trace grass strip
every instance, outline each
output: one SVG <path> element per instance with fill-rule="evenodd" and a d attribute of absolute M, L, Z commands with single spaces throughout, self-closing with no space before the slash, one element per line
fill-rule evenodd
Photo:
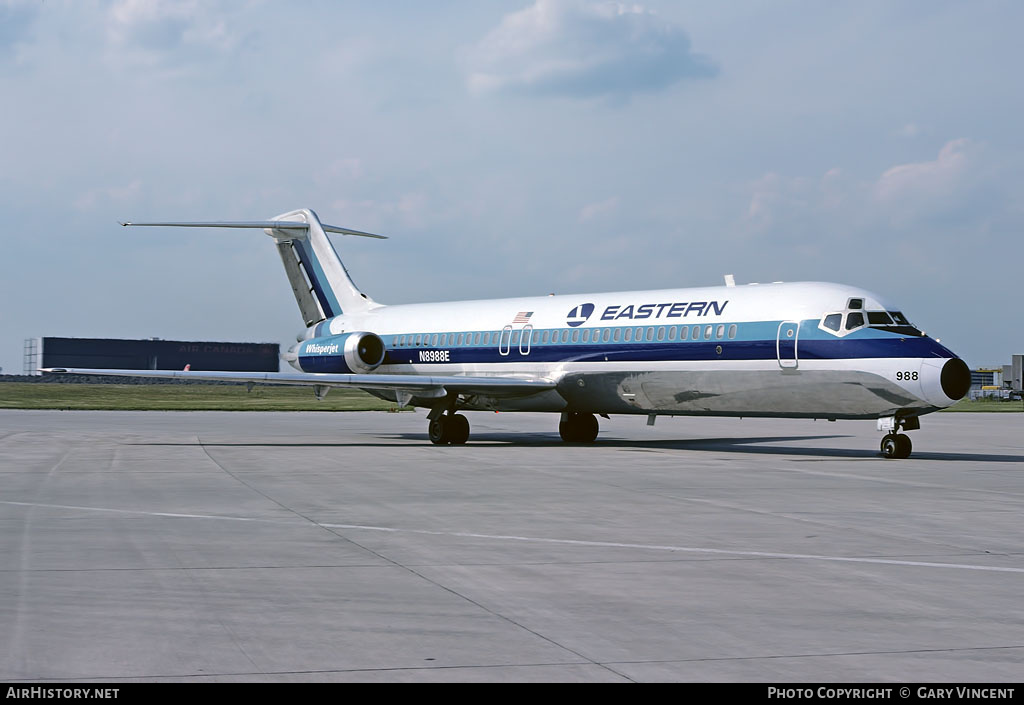
<path fill-rule="evenodd" d="M 0 383 L 0 408 L 90 410 L 208 410 L 231 411 L 364 411 L 369 410 L 398 411 L 398 404 L 378 399 L 358 389 L 332 389 L 323 400 L 317 400 L 311 387 L 255 386 L 250 390 L 243 385 L 101 384 L 16 383 Z"/>

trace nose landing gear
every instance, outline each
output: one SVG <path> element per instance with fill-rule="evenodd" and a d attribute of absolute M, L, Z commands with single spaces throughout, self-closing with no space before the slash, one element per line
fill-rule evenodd
<path fill-rule="evenodd" d="M 901 428 L 906 431 L 920 429 L 920 420 L 916 417 L 888 417 L 878 419 L 878 430 L 887 432 L 880 442 L 880 452 L 886 459 L 904 459 L 910 457 L 912 450 L 912 442 L 906 434 L 899 432 Z"/>
<path fill-rule="evenodd" d="M 893 434 L 891 433 L 884 436 L 879 447 L 884 458 L 897 459 L 904 459 L 909 457 L 912 450 L 912 443 L 908 435 L 902 434 Z"/>

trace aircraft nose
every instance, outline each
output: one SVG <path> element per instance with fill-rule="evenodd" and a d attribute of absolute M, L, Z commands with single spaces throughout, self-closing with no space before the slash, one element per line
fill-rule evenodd
<path fill-rule="evenodd" d="M 922 389 L 925 399 L 930 403 L 938 407 L 948 407 L 966 395 L 970 387 L 971 381 L 970 371 L 966 363 L 960 358 L 949 358 L 944 360 L 938 359 L 925 361 L 922 365 Z"/>

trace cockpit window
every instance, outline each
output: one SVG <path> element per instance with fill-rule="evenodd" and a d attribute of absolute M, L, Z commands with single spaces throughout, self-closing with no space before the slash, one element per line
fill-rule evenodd
<path fill-rule="evenodd" d="M 925 334 L 912 325 L 900 311 L 864 310 L 865 298 L 852 298 L 847 300 L 847 306 L 846 310 L 825 313 L 818 325 L 819 329 L 835 335 L 839 337 L 843 337 L 868 325 L 875 330 L 884 331 L 902 336 L 921 337 Z"/>
<path fill-rule="evenodd" d="M 866 298 L 849 298 L 845 310 L 824 313 L 818 325 L 819 329 L 840 337 L 844 337 L 867 326 L 879 330 L 904 336 L 919 337 L 926 335 L 913 326 L 900 311 L 865 310 Z"/>
<path fill-rule="evenodd" d="M 914 327 L 902 313 L 897 311 L 892 311 L 888 312 L 868 312 L 869 324 L 874 328 L 905 336 L 919 337 L 924 336 L 923 332 Z"/>

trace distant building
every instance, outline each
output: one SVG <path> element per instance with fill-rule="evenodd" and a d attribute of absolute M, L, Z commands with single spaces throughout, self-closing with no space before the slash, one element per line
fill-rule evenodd
<path fill-rule="evenodd" d="M 981 368 L 971 371 L 971 386 L 969 394 L 971 399 L 986 398 L 1001 398 L 1006 399 L 1019 398 L 1022 390 L 1022 366 L 1024 366 L 1024 355 L 1012 355 L 1010 365 L 1004 365 L 998 368 Z"/>
<path fill-rule="evenodd" d="M 1002 386 L 1002 379 L 1003 371 L 1000 367 L 999 369 L 977 369 L 971 371 L 971 388 L 990 388 L 997 389 Z"/>
<path fill-rule="evenodd" d="M 35 374 L 39 368 L 65 367 L 86 368 L 159 370 L 184 370 L 187 364 L 192 371 L 260 371 L 275 372 L 279 370 L 279 343 L 265 343 L 194 341 L 108 339 L 83 338 L 44 337 L 25 340 L 24 374 Z"/>

